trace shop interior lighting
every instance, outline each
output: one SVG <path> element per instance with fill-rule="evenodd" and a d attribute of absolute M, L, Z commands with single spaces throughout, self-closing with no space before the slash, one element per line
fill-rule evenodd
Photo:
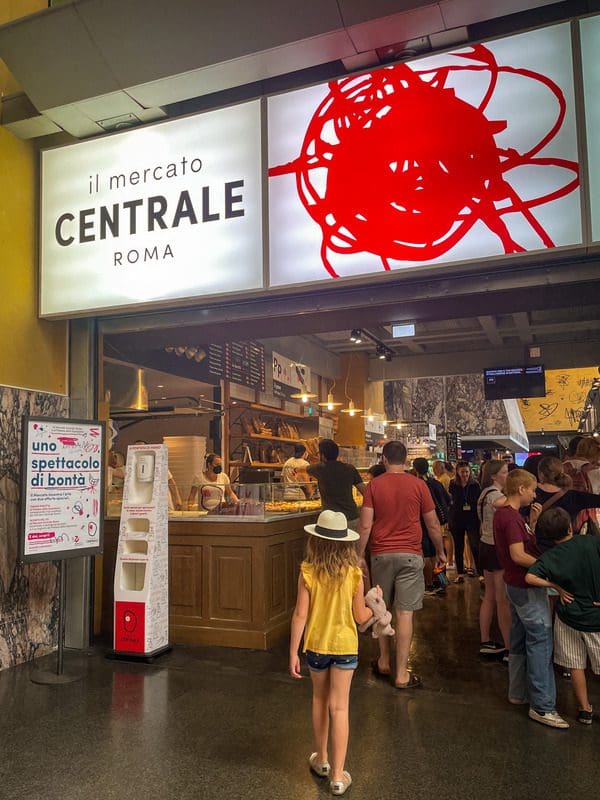
<path fill-rule="evenodd" d="M 366 340 L 368 340 L 374 343 L 376 348 L 376 354 L 379 359 L 390 362 L 396 353 L 376 336 L 367 330 L 363 329 L 352 329 L 350 337 L 350 341 L 358 344 Z"/>
<path fill-rule="evenodd" d="M 333 394 L 331 391 L 327 395 L 327 400 L 324 402 L 319 402 L 317 406 L 325 408 L 328 411 L 333 411 L 337 408 L 343 405 L 341 402 L 335 402 Z"/>
<path fill-rule="evenodd" d="M 363 409 L 355 407 L 354 402 L 350 400 L 347 408 L 340 409 L 341 413 L 345 413 L 352 417 L 356 416 L 356 415 L 361 413 Z"/>
<path fill-rule="evenodd" d="M 315 393 L 308 391 L 299 392 L 289 395 L 293 399 L 299 399 L 303 404 L 307 404 L 309 400 L 318 397 Z"/>
<path fill-rule="evenodd" d="M 370 406 L 365 414 L 361 415 L 363 419 L 367 419 L 370 423 L 375 421 L 375 415 L 372 410 Z"/>

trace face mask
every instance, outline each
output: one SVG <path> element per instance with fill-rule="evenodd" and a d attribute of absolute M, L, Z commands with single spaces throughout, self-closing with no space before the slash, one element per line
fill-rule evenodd
<path fill-rule="evenodd" d="M 214 466 L 212 469 L 213 472 L 218 475 L 219 474 L 222 472 L 222 466 L 218 465 L 219 466 Z"/>

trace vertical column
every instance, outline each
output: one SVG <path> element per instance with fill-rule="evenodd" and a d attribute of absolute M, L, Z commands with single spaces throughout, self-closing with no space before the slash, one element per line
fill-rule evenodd
<path fill-rule="evenodd" d="M 95 415 L 95 394 L 97 379 L 97 341 L 95 320 L 81 319 L 69 321 L 69 379 L 70 417 L 77 419 L 93 419 Z M 69 559 L 65 566 L 66 572 L 65 623 L 65 647 L 80 649 L 88 647 L 91 639 L 92 563 L 91 557 Z"/>

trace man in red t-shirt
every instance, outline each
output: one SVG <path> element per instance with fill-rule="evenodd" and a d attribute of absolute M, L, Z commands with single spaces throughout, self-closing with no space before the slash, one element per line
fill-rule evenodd
<path fill-rule="evenodd" d="M 371 580 L 382 587 L 385 602 L 388 608 L 394 607 L 396 636 L 396 670 L 393 684 L 400 689 L 413 688 L 421 685 L 421 679 L 407 668 L 413 630 L 413 612 L 422 608 L 424 590 L 421 518 L 425 524 L 436 551 L 437 567 L 446 564 L 442 535 L 431 494 L 425 482 L 405 472 L 406 448 L 400 441 L 390 441 L 383 447 L 382 460 L 387 472 L 372 480 L 366 487 L 360 521 L 359 554 L 362 568 L 366 570 L 365 551 L 369 544 L 371 559 Z M 379 637 L 379 658 L 372 665 L 377 675 L 391 675 L 389 637 Z"/>

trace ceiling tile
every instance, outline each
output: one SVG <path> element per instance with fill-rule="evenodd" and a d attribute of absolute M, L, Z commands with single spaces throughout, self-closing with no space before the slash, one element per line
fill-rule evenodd
<path fill-rule="evenodd" d="M 0 28 L 0 55 L 39 111 L 113 91 L 119 87 L 106 61 L 90 37 L 74 6 L 68 5 L 47 13 L 36 15 Z"/>

